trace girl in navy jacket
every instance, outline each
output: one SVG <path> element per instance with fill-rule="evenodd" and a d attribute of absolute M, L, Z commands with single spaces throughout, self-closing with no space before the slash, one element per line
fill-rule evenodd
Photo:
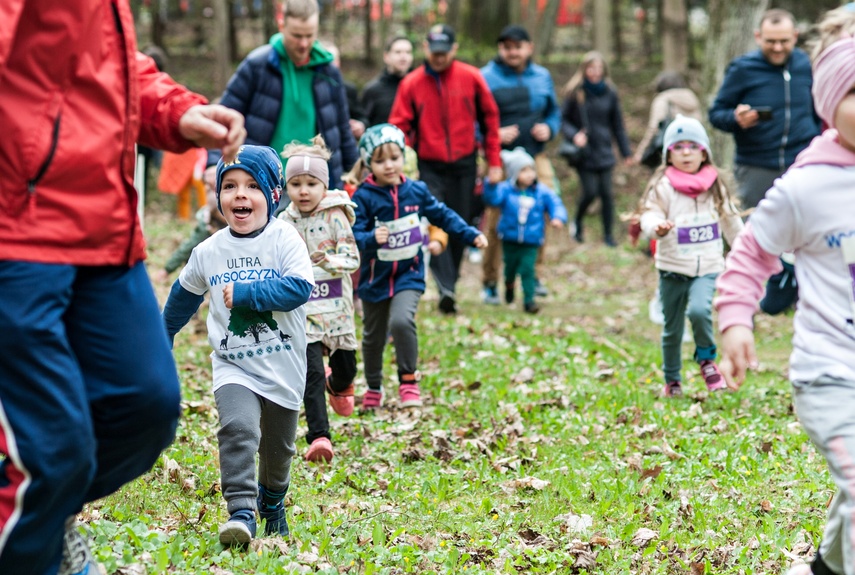
<path fill-rule="evenodd" d="M 432 195 L 424 183 L 403 177 L 405 140 L 403 132 L 392 124 L 379 124 L 368 129 L 359 142 L 360 157 L 372 174 L 359 186 L 352 199 L 357 206 L 353 232 L 362 256 L 358 293 L 363 302 L 363 355 L 365 376 L 369 388 L 362 399 L 363 410 L 377 409 L 382 403 L 383 355 L 388 333 L 393 337 L 398 365 L 400 405 L 405 408 L 422 405 L 418 384 L 417 371 L 418 349 L 415 316 L 419 300 L 425 288 L 422 246 L 425 240 L 421 230 L 421 216 L 467 244 L 483 249 L 487 244 L 486 237 Z"/>

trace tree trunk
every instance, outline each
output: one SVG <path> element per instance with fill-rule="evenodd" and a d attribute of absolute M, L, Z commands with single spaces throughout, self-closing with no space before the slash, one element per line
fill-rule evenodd
<path fill-rule="evenodd" d="M 607 61 L 612 61 L 612 40 L 611 35 L 612 31 L 611 12 L 611 2 L 601 0 L 594 2 L 593 21 L 593 31 L 594 49 L 601 53 Z"/>
<path fill-rule="evenodd" d="M 562 0 L 549 0 L 539 19 L 536 29 L 537 33 L 535 48 L 538 55 L 543 56 L 549 53 L 550 49 L 551 41 L 555 28 L 556 17 Z"/>
<path fill-rule="evenodd" d="M 279 8 L 278 2 L 276 2 L 269 0 L 263 0 L 261 14 L 262 21 L 262 25 L 265 41 L 269 40 L 278 30 L 277 21 L 277 12 Z"/>
<path fill-rule="evenodd" d="M 663 69 L 672 70 L 683 73 L 687 70 L 688 62 L 688 14 L 685 0 L 665 0 L 663 4 L 662 23 L 662 39 Z"/>
<path fill-rule="evenodd" d="M 650 66 L 653 52 L 652 38 L 650 32 L 650 4 L 649 0 L 640 0 L 639 6 L 640 14 L 637 21 L 639 25 L 639 34 L 641 39 L 643 56 L 646 64 Z"/>
<path fill-rule="evenodd" d="M 364 26 L 363 42 L 364 50 L 364 55 L 363 59 L 366 65 L 370 66 L 374 66 L 373 51 L 372 47 L 373 41 L 372 32 L 371 9 L 371 0 L 366 0 L 364 11 L 364 18 L 363 22 Z"/>
<path fill-rule="evenodd" d="M 704 65 L 701 76 L 703 94 L 707 96 L 707 103 L 711 104 L 715 97 L 723 79 L 726 68 L 731 60 L 755 47 L 753 33 L 757 27 L 761 15 L 768 7 L 769 0 L 744 0 L 740 2 L 733 2 L 729 0 L 709 0 L 709 24 L 705 52 Z M 718 165 L 727 168 L 732 167 L 734 146 L 732 134 L 712 129 L 710 135 L 713 155 Z"/>
<path fill-rule="evenodd" d="M 230 42 L 224 41 L 216 41 L 214 44 L 216 53 L 215 82 L 214 88 L 217 94 L 221 94 L 224 90 L 229 79 L 232 71 L 233 54 L 230 49 Z M 214 12 L 215 26 L 214 37 L 224 39 L 229 37 L 229 22 L 232 18 L 231 11 L 231 2 L 228 0 L 213 0 L 212 5 Z"/>
<path fill-rule="evenodd" d="M 621 18 L 622 14 L 621 8 L 622 0 L 612 0 L 611 21 L 611 35 L 613 39 L 614 58 L 616 62 L 622 62 L 623 58 L 623 44 L 621 38 L 622 33 Z"/>

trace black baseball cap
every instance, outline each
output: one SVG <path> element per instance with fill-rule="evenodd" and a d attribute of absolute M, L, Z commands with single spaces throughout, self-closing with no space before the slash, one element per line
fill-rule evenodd
<path fill-rule="evenodd" d="M 442 53 L 451 51 L 455 41 L 455 32 L 451 27 L 445 24 L 436 24 L 430 28 L 426 38 L 428 44 L 428 48 L 431 53 Z"/>
<path fill-rule="evenodd" d="M 501 32 L 497 40 L 498 43 L 508 40 L 520 42 L 525 41 L 530 42 L 531 40 L 529 35 L 525 28 L 519 25 L 507 25 Z"/>

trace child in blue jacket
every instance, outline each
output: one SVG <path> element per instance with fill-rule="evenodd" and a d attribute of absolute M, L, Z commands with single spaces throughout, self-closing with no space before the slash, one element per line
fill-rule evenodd
<path fill-rule="evenodd" d="M 485 184 L 484 201 L 489 205 L 499 207 L 502 211 L 497 228 L 498 236 L 502 241 L 505 282 L 505 301 L 510 304 L 515 300 L 515 282 L 517 274 L 521 277 L 524 299 L 524 310 L 528 313 L 538 313 L 539 307 L 535 302 L 535 265 L 538 249 L 545 239 L 545 219 L 548 215 L 551 226 L 561 228 L 567 221 L 567 211 L 558 197 L 551 189 L 537 181 L 534 159 L 521 146 L 511 150 L 503 150 L 501 154 L 507 179 L 495 185 Z"/>
<path fill-rule="evenodd" d="M 362 256 L 358 294 L 363 303 L 363 350 L 364 370 L 368 388 L 362 400 L 363 411 L 377 409 L 382 404 L 383 354 L 388 334 L 392 334 L 398 365 L 400 407 L 416 407 L 422 405 L 417 374 L 418 348 L 415 315 L 419 300 L 425 289 L 421 216 L 463 242 L 479 248 L 487 247 L 486 237 L 434 197 L 423 182 L 408 179 L 403 175 L 405 136 L 401 130 L 390 124 L 379 124 L 368 129 L 360 140 L 359 147 L 361 159 L 372 172 L 351 197 L 357 207 L 353 231 Z"/>

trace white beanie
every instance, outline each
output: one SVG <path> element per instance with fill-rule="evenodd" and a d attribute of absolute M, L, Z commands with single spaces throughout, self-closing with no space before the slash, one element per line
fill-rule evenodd
<path fill-rule="evenodd" d="M 517 147 L 512 150 L 502 150 L 500 155 L 503 162 L 506 176 L 515 186 L 516 184 L 518 175 L 524 167 L 535 167 L 535 161 L 532 156 L 527 153 L 523 147 Z"/>
<path fill-rule="evenodd" d="M 707 154 L 707 158 L 711 160 L 711 154 L 709 137 L 701 122 L 693 118 L 678 114 L 674 120 L 668 125 L 663 138 L 663 157 L 667 157 L 667 152 L 669 147 L 674 144 L 681 141 L 687 141 L 696 143 L 702 146 Z"/>

